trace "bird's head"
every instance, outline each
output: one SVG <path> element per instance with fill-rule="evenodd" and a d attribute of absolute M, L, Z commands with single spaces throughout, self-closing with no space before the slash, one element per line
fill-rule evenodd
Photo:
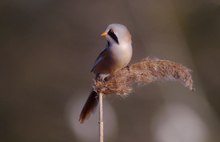
<path fill-rule="evenodd" d="M 126 43 L 127 44 L 131 44 L 132 40 L 131 42 L 131 35 L 126 26 L 125 26 L 121 24 L 111 24 L 106 28 L 105 32 L 104 32 L 100 35 L 106 37 L 107 41 L 111 44 L 122 44 Z"/>

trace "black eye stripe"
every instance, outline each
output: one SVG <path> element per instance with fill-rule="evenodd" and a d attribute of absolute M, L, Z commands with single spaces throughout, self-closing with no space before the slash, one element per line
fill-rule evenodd
<path fill-rule="evenodd" d="M 112 30 L 111 28 L 108 33 L 109 36 L 118 44 L 119 44 L 118 38 L 117 37 L 113 31 Z"/>

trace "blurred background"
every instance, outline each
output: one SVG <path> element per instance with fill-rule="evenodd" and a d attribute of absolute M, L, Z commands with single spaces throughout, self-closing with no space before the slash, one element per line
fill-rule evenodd
<path fill-rule="evenodd" d="M 177 82 L 157 82 L 144 86 L 137 87 L 134 92 L 127 99 L 112 95 L 105 98 L 105 141 L 126 142 L 140 141 L 153 142 L 220 142 L 220 136 L 220 30 L 220 0 L 214 0 L 138 0 L 134 1 L 130 0 L 89 1 L 83 0 L 79 1 L 73 0 L 1 0 L 0 5 L 0 79 L 0 142 L 7 142 L 89 142 L 98 141 L 98 112 L 82 125 L 78 121 L 79 114 L 91 88 L 93 75 L 89 72 L 95 59 L 106 43 L 105 39 L 101 38 L 100 35 L 110 23 L 121 23 L 127 26 L 133 36 L 133 53 L 132 63 L 136 62 L 147 56 L 171 60 L 182 64 L 192 69 L 192 74 L 196 91 L 192 92 Z"/>

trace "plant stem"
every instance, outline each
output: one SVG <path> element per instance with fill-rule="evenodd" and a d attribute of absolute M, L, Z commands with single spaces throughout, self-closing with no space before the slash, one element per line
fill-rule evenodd
<path fill-rule="evenodd" d="M 99 93 L 99 105 L 100 103 L 99 108 L 99 142 L 104 142 L 104 129 L 103 114 L 103 94 L 101 93 Z"/>

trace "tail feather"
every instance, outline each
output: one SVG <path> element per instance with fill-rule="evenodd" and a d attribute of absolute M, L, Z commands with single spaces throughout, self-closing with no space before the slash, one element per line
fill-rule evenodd
<path fill-rule="evenodd" d="M 94 91 L 92 91 L 89 96 L 82 110 L 80 115 L 79 120 L 81 124 L 84 123 L 85 120 L 89 118 L 92 112 L 94 112 L 98 104 L 98 97 L 99 97 L 97 93 Z"/>

